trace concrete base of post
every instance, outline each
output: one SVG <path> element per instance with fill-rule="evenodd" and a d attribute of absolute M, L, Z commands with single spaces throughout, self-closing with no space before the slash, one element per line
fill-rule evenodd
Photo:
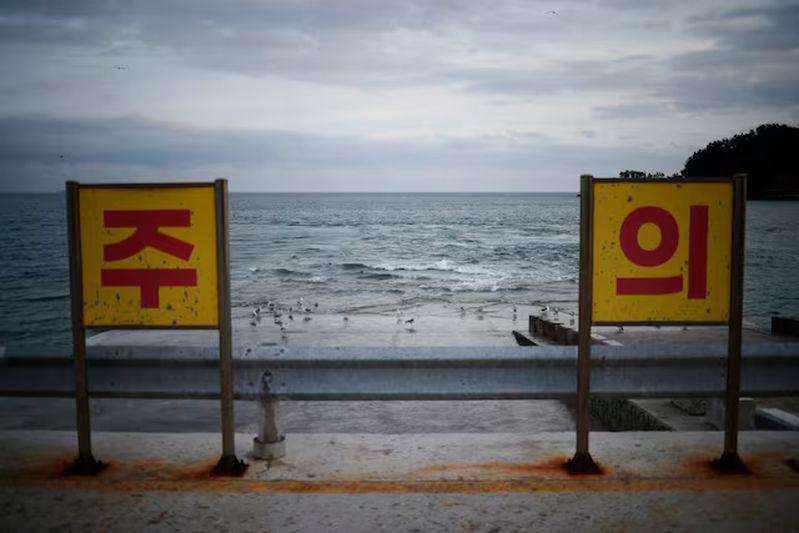
<path fill-rule="evenodd" d="M 96 475 L 106 467 L 107 463 L 95 460 L 92 455 L 84 456 L 79 455 L 79 457 L 66 469 L 65 474 L 68 475 L 73 475 L 92 476 Z"/>
<path fill-rule="evenodd" d="M 252 454 L 256 459 L 267 460 L 271 460 L 278 459 L 286 455 L 285 437 L 283 435 L 278 442 L 262 442 L 257 436 L 253 440 L 253 445 Z"/>
<path fill-rule="evenodd" d="M 749 473 L 748 469 L 736 452 L 732 452 L 724 451 L 721 457 L 711 462 L 711 467 L 715 470 L 721 473 L 739 473 L 737 474 Z"/>
<path fill-rule="evenodd" d="M 574 456 L 565 465 L 568 472 L 574 474 L 585 474 L 589 475 L 591 474 L 598 475 L 603 473 L 599 465 L 595 463 L 589 452 L 576 452 Z"/>
<path fill-rule="evenodd" d="M 255 458 L 266 460 L 272 460 L 284 457 L 286 452 L 285 443 L 285 437 L 282 433 L 280 425 L 279 408 L 279 401 L 274 398 L 262 398 L 260 401 L 260 412 L 258 428 L 258 434 L 253 441 L 253 449 L 252 453 Z"/>
<path fill-rule="evenodd" d="M 241 477 L 246 471 L 249 466 L 234 455 L 230 454 L 231 455 L 222 455 L 222 456 L 213 470 L 211 474 L 214 476 L 222 476 Z"/>

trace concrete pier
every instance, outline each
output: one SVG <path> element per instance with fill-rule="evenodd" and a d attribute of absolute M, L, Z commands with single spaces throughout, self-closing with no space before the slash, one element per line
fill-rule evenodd
<path fill-rule="evenodd" d="M 709 464 L 722 450 L 723 434 L 665 400 L 638 400 L 636 405 L 666 424 L 656 427 L 642 418 L 641 431 L 611 432 L 597 419 L 590 436 L 591 450 L 603 473 L 596 476 L 573 476 L 563 466 L 574 451 L 574 422 L 568 405 L 557 401 L 307 402 L 236 402 L 237 454 L 251 465 L 242 478 L 216 478 L 209 475 L 220 456 L 219 401 L 92 399 L 94 456 L 110 465 L 95 478 L 64 476 L 64 468 L 76 455 L 73 400 L 4 398 L 0 405 L 0 529 L 227 531 L 476 531 L 698 529 L 712 531 L 799 530 L 799 431 L 747 431 L 740 434 L 740 452 L 751 472 L 737 475 L 719 474 Z M 424 346 L 515 345 L 510 329 L 526 329 L 526 320 L 515 319 L 509 304 L 464 310 L 444 305 L 434 309 L 405 311 L 418 317 L 411 329 L 391 311 L 342 316 L 313 314 L 313 320 L 289 325 L 287 338 L 271 323 L 252 326 L 242 316 L 233 323 L 237 353 L 261 346 Z M 121 358 L 146 352 L 148 345 L 173 345 L 182 353 L 213 349 L 215 332 L 127 332 L 108 332 L 91 338 L 89 346 L 117 347 Z M 598 335 L 625 344 L 678 338 L 710 343 L 724 336 L 723 328 L 615 333 L 614 327 Z M 744 335 L 759 342 L 761 333 L 750 330 Z M 531 310 L 519 308 L 518 317 Z"/>
<path fill-rule="evenodd" d="M 664 529 L 722 531 L 795 530 L 799 525 L 796 502 L 799 497 L 799 432 L 750 432 L 741 435 L 741 451 L 752 471 L 742 475 L 717 474 L 708 466 L 723 438 L 721 432 L 592 433 L 592 450 L 604 473 L 596 476 L 571 476 L 561 467 L 573 449 L 573 433 L 520 433 L 379 435 L 324 433 L 290 435 L 290 453 L 282 460 L 263 462 L 248 456 L 248 435 L 237 435 L 238 453 L 251 463 L 243 478 L 212 478 L 209 473 L 218 458 L 219 434 L 94 433 L 95 455 L 109 461 L 109 467 L 95 478 L 63 476 L 62 467 L 75 455 L 73 432 L 17 431 L 1 433 L 0 480 L 0 524 L 7 530 L 44 529 L 138 531 L 148 528 L 178 531 L 445 531 L 616 530 Z"/>

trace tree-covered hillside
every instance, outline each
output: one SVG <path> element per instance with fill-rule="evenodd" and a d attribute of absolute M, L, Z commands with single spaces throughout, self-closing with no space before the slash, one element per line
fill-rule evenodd
<path fill-rule="evenodd" d="M 748 177 L 748 198 L 753 199 L 779 198 L 784 199 L 790 198 L 799 199 L 799 128 L 776 124 L 767 124 L 745 133 L 728 138 L 712 142 L 689 157 L 682 172 L 685 177 L 711 177 L 730 176 L 737 173 L 746 173 Z"/>

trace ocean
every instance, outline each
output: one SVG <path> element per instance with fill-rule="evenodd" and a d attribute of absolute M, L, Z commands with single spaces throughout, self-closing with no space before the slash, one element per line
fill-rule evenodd
<path fill-rule="evenodd" d="M 247 194 L 231 194 L 231 279 L 233 307 L 244 308 L 273 301 L 290 305 L 300 299 L 330 313 L 368 312 L 372 309 L 409 308 L 437 302 L 472 304 L 499 302 L 556 306 L 574 310 L 577 306 L 579 240 L 579 200 L 575 193 L 441 194 Z M 64 194 L 0 194 L 0 346 L 62 350 L 70 346 L 69 291 Z M 799 214 L 799 202 L 748 201 L 744 321 L 767 329 L 771 315 L 799 316 L 799 241 L 795 236 Z"/>

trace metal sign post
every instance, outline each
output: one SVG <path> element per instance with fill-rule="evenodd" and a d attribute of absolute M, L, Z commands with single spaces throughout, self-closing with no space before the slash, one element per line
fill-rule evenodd
<path fill-rule="evenodd" d="M 581 211 L 578 375 L 577 380 L 577 450 L 569 465 L 574 470 L 585 474 L 599 471 L 588 451 L 589 420 L 591 325 L 717 325 L 729 327 L 725 441 L 724 452 L 714 465 L 729 472 L 746 469 L 737 454 L 738 408 L 740 385 L 741 334 L 746 177 L 703 179 L 607 179 L 584 175 L 581 179 Z"/>
<path fill-rule="evenodd" d="M 730 265 L 730 309 L 728 345 L 724 450 L 721 456 L 716 462 L 716 467 L 724 471 L 743 472 L 747 470 L 738 453 L 739 408 L 740 398 L 743 297 L 743 274 L 745 259 L 746 179 L 746 175 L 738 174 L 733 177 L 734 189 L 733 233 L 732 242 L 732 259 Z"/>
<path fill-rule="evenodd" d="M 95 473 L 102 465 L 92 458 L 91 450 L 85 333 L 87 328 L 110 329 L 218 329 L 222 410 L 223 452 L 215 473 L 229 475 L 239 475 L 247 466 L 235 457 L 233 416 L 232 361 L 229 267 L 227 181 L 218 180 L 213 183 L 148 184 L 91 184 L 67 183 L 70 247 L 72 317 L 75 370 L 75 393 L 78 419 L 79 455 L 74 470 L 81 473 Z"/>
<path fill-rule="evenodd" d="M 74 182 L 66 182 L 70 277 L 71 315 L 75 384 L 75 395 L 79 454 L 71 469 L 72 473 L 83 475 L 94 475 L 103 468 L 102 462 L 95 460 L 92 454 L 86 354 L 85 332 L 82 300 L 83 288 L 81 256 L 77 251 L 81 245 L 80 240 L 78 184 Z"/>
<path fill-rule="evenodd" d="M 220 387 L 222 438 L 222 455 L 213 473 L 217 474 L 240 475 L 248 466 L 235 456 L 235 440 L 232 355 L 232 329 L 230 303 L 229 238 L 229 214 L 227 180 L 215 180 L 215 189 L 217 264 L 219 335 Z"/>
<path fill-rule="evenodd" d="M 576 453 L 569 462 L 569 468 L 578 473 L 598 473 L 598 467 L 589 452 L 590 412 L 590 369 L 591 347 L 591 329 L 593 250 L 593 175 L 581 175 L 580 245 L 579 311 L 577 388 Z"/>

